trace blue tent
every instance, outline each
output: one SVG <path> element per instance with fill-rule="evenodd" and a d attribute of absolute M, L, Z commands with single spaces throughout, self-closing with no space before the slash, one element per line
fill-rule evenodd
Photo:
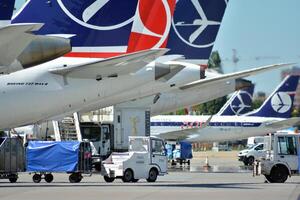
<path fill-rule="evenodd" d="M 80 142 L 76 141 L 52 142 L 54 141 L 29 141 L 26 153 L 27 157 L 27 171 L 32 172 L 73 172 L 77 170 L 78 159 L 79 155 L 79 150 Z"/>

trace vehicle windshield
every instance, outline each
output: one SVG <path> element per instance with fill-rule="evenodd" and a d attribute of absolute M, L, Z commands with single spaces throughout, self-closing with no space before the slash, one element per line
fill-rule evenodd
<path fill-rule="evenodd" d="M 130 139 L 129 144 L 129 151 L 145 152 L 149 151 L 148 150 L 148 141 L 146 139 L 142 138 L 136 138 L 134 139 Z"/>
<path fill-rule="evenodd" d="M 249 150 L 253 148 L 253 147 L 257 145 L 255 144 L 249 144 L 246 149 Z"/>

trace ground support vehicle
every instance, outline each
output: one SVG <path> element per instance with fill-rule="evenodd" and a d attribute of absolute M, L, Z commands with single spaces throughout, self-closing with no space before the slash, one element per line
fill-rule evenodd
<path fill-rule="evenodd" d="M 163 140 L 155 137 L 133 136 L 129 136 L 129 151 L 124 153 L 112 153 L 109 158 L 103 161 L 103 165 L 101 173 L 103 175 L 106 182 L 113 182 L 117 178 L 123 179 L 123 182 L 136 182 L 140 179 L 145 179 L 149 182 L 155 182 L 159 175 L 165 175 L 167 172 L 167 159 L 166 152 Z"/>
<path fill-rule="evenodd" d="M 253 176 L 261 174 L 265 176 L 268 182 L 273 183 L 284 183 L 289 176 L 298 175 L 300 174 L 300 134 L 273 134 L 265 137 L 265 149 L 267 152 L 265 157 L 259 161 L 255 163 L 254 167 Z"/>
<path fill-rule="evenodd" d="M 253 165 L 254 162 L 265 156 L 266 152 L 264 149 L 264 143 L 259 143 L 250 146 L 246 149 L 243 150 L 238 153 L 238 160 L 244 163 L 244 165 Z"/>
<path fill-rule="evenodd" d="M 72 183 L 76 183 L 81 181 L 83 177 L 82 174 L 91 174 L 92 167 L 91 150 L 89 142 L 67 141 L 58 142 L 50 141 L 30 141 L 26 149 L 26 166 L 27 171 L 34 174 L 32 178 L 34 183 L 39 183 L 43 179 L 49 183 L 53 181 L 53 172 L 60 173 L 70 173 L 69 180 Z"/>
<path fill-rule="evenodd" d="M 166 146 L 167 150 L 168 161 L 171 162 L 171 165 L 176 165 L 178 162 L 181 166 L 182 164 L 186 164 L 190 165 L 190 161 L 193 157 L 192 152 L 192 147 L 191 143 L 183 141 L 182 141 L 178 143 L 180 144 L 176 144 L 168 142 Z"/>
<path fill-rule="evenodd" d="M 14 183 L 17 181 L 18 177 L 18 172 L 24 172 L 25 170 L 24 150 L 23 143 L 22 139 L 18 137 L 15 138 L 3 137 L 1 138 L 0 139 L 0 179 L 9 179 L 10 183 Z"/>

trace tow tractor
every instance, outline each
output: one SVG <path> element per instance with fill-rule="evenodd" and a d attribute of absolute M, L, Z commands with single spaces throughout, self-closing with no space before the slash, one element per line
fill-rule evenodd
<path fill-rule="evenodd" d="M 125 153 L 112 153 L 102 164 L 102 170 L 101 172 L 106 182 L 113 182 L 117 178 L 123 179 L 123 182 L 136 182 L 140 179 L 145 179 L 149 182 L 155 182 L 158 176 L 167 174 L 167 159 L 164 140 L 155 137 L 133 136 L 129 136 L 129 151 Z"/>
<path fill-rule="evenodd" d="M 253 175 L 258 175 L 263 174 L 270 183 L 284 183 L 289 176 L 300 175 L 300 135 L 295 135 L 279 133 L 277 134 L 273 134 L 265 137 L 264 146 L 266 152 L 266 156 L 259 161 L 255 161 Z"/>

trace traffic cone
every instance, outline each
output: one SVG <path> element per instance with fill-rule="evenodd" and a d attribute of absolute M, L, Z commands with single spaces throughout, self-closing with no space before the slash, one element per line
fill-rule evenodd
<path fill-rule="evenodd" d="M 205 164 L 203 167 L 207 169 L 212 167 L 209 165 L 208 155 L 207 157 L 206 155 Z"/>

